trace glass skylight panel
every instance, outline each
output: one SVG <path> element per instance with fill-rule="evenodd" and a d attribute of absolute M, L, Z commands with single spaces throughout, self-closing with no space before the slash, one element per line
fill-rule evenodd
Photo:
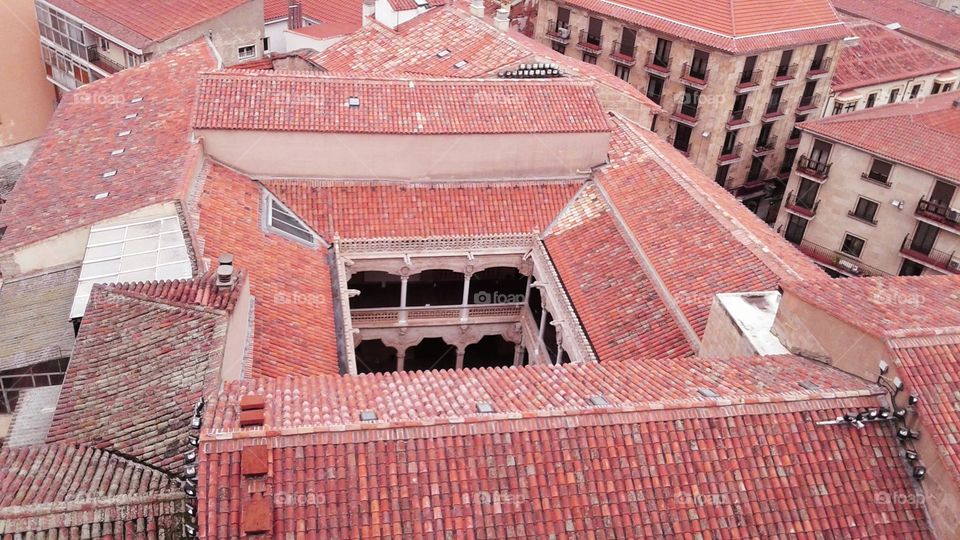
<path fill-rule="evenodd" d="M 93 285 L 97 283 L 115 283 L 183 279 L 192 277 L 192 266 L 178 216 L 171 216 L 146 221 L 91 228 L 81 270 L 80 279 L 71 310 L 71 318 L 83 316 Z"/>
<path fill-rule="evenodd" d="M 269 223 L 272 228 L 301 240 L 312 244 L 314 241 L 314 236 L 310 230 L 296 217 L 275 199 L 271 199 L 270 215 L 270 219 Z"/>

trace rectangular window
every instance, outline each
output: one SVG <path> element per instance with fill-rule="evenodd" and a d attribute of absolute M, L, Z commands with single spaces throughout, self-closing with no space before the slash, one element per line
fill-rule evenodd
<path fill-rule="evenodd" d="M 892 89 L 889 96 L 888 103 L 895 103 L 897 100 L 899 96 L 899 89 Z"/>
<path fill-rule="evenodd" d="M 860 197 L 855 208 L 850 215 L 855 218 L 875 224 L 876 222 L 876 214 L 879 206 L 876 202 Z"/>
<path fill-rule="evenodd" d="M 952 83 L 948 83 L 944 85 L 942 89 L 942 92 L 947 92 L 951 91 L 953 86 Z"/>
<path fill-rule="evenodd" d="M 570 10 L 567 8 L 562 7 L 558 7 L 557 16 L 557 31 L 561 28 L 569 28 Z"/>
<path fill-rule="evenodd" d="M 754 74 L 757 58 L 757 56 L 750 56 L 745 59 L 744 66 L 740 78 L 740 84 L 745 84 L 750 82 L 753 80 Z"/>
<path fill-rule="evenodd" d="M 857 102 L 851 102 L 846 105 L 844 111 L 845 112 L 847 113 L 855 111 L 857 106 Z"/>
<path fill-rule="evenodd" d="M 669 65 L 670 54 L 672 42 L 658 37 L 653 63 L 658 66 L 663 67 L 668 67 Z"/>
<path fill-rule="evenodd" d="M 856 258 L 859 258 L 862 252 L 865 242 L 865 240 L 850 234 L 846 234 L 841 247 L 841 252 Z"/>
<path fill-rule="evenodd" d="M 889 184 L 889 178 L 892 168 L 892 164 L 875 158 L 872 163 L 871 168 L 867 176 L 870 179 L 885 184 Z"/>
<path fill-rule="evenodd" d="M 597 56 L 586 52 L 583 52 L 582 59 L 582 61 L 590 64 L 594 64 L 594 66 L 597 62 Z"/>
<path fill-rule="evenodd" d="M 785 239 L 790 242 L 799 245 L 802 241 L 808 221 L 805 219 L 794 214 L 790 214 L 789 219 L 785 233 Z"/>
<path fill-rule="evenodd" d="M 827 44 L 822 44 L 817 46 L 813 60 L 811 64 L 811 71 L 818 71 L 824 68 L 824 59 L 826 52 L 827 48 Z"/>
<path fill-rule="evenodd" d="M 646 95 L 650 99 L 660 105 L 664 84 L 664 79 L 662 78 L 651 75 L 649 78 Z"/>
<path fill-rule="evenodd" d="M 615 67 L 615 72 L 616 76 L 625 81 L 629 81 L 630 71 L 631 71 L 630 67 L 617 64 Z"/>
<path fill-rule="evenodd" d="M 108 51 L 110 48 L 110 41 L 103 37 L 99 37 L 99 46 L 102 51 Z"/>
<path fill-rule="evenodd" d="M 910 98 L 911 100 L 916 99 L 919 95 L 921 88 L 921 84 L 917 84 L 912 87 L 910 94 Z"/>
<path fill-rule="evenodd" d="M 621 40 L 619 50 L 620 53 L 624 55 L 632 58 L 635 54 L 636 36 L 637 32 L 636 30 L 624 27 L 622 30 Z"/>
<path fill-rule="evenodd" d="M 777 68 L 776 77 L 785 77 L 790 75 L 790 65 L 792 58 L 793 54 L 793 50 L 786 50 L 782 52 L 780 61 Z"/>
<path fill-rule="evenodd" d="M 238 59 L 247 59 L 255 57 L 256 53 L 255 45 L 246 45 L 238 48 Z"/>
<path fill-rule="evenodd" d="M 931 95 L 935 95 L 940 93 L 941 89 L 941 84 L 937 82 L 934 82 L 931 91 Z"/>
<path fill-rule="evenodd" d="M 869 95 L 868 95 L 866 103 L 865 108 L 871 108 L 875 106 L 877 95 L 877 93 L 873 93 Z"/>
<path fill-rule="evenodd" d="M 270 204 L 269 209 L 268 223 L 271 228 L 294 238 L 312 245 L 314 244 L 314 236 L 310 230 L 290 211 L 275 199 L 269 197 Z"/>
<path fill-rule="evenodd" d="M 835 101 L 833 109 L 832 114 L 833 115 L 837 115 L 842 113 L 843 108 L 843 104 Z"/>
<path fill-rule="evenodd" d="M 589 22 L 587 39 L 587 43 L 598 46 L 601 45 L 602 39 L 602 30 L 603 20 L 598 18 L 590 17 Z"/>
<path fill-rule="evenodd" d="M 709 59 L 709 53 L 699 50 L 695 50 L 692 60 L 690 70 L 690 75 L 695 78 L 702 80 L 706 79 L 707 68 Z"/>
<path fill-rule="evenodd" d="M 730 166 L 727 164 L 718 167 L 715 177 L 716 183 L 722 187 L 726 187 L 726 184 Z"/>
<path fill-rule="evenodd" d="M 262 38 L 262 48 L 264 52 L 266 52 L 270 50 L 269 39 L 271 38 L 267 37 L 263 37 L 265 38 Z"/>
<path fill-rule="evenodd" d="M 566 47 L 567 46 L 563 44 L 555 41 L 552 41 L 552 47 L 553 49 L 561 54 L 565 54 Z"/>

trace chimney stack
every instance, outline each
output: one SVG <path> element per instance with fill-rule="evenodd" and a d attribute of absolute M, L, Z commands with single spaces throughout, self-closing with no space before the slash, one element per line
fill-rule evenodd
<path fill-rule="evenodd" d="M 509 29 L 509 9 L 506 4 L 502 4 L 500 8 L 496 12 L 494 19 L 494 26 L 498 29 L 503 32 L 507 32 Z"/>
<path fill-rule="evenodd" d="M 219 257 L 218 261 L 219 265 L 217 269 L 217 288 L 231 288 L 235 283 L 235 272 L 233 264 L 233 256 L 230 254 L 224 254 Z"/>
<path fill-rule="evenodd" d="M 375 17 L 375 0 L 363 0 L 363 20 L 362 24 L 365 25 L 369 24 L 371 18 Z"/>
<path fill-rule="evenodd" d="M 288 29 L 300 29 L 303 25 L 301 5 L 299 0 L 291 0 L 288 6 Z"/>
<path fill-rule="evenodd" d="M 484 4 L 484 0 L 471 0 L 470 5 L 470 12 L 472 15 L 482 19 L 485 13 Z"/>

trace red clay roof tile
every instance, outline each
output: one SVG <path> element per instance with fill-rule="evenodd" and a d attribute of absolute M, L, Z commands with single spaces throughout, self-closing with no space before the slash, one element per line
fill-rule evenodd
<path fill-rule="evenodd" d="M 573 81 L 412 79 L 339 77 L 318 74 L 262 72 L 232 70 L 206 74 L 201 77 L 193 122 L 197 129 L 232 129 L 393 134 L 425 134 L 554 133 L 604 132 L 609 130 L 597 97 L 590 85 Z M 360 99 L 356 107 L 349 104 L 350 98 Z"/>
<path fill-rule="evenodd" d="M 358 29 L 362 22 L 363 0 L 298 0 L 301 6 L 301 13 L 303 17 L 319 22 L 334 23 L 345 23 L 355 25 Z M 264 0 L 264 21 L 268 22 L 276 19 L 287 18 L 291 1 L 287 0 Z"/>
<path fill-rule="evenodd" d="M 915 0 L 833 0 L 833 4 L 838 11 L 873 20 L 885 25 L 895 23 L 901 24 L 900 32 L 960 55 L 960 18 L 948 12 Z"/>

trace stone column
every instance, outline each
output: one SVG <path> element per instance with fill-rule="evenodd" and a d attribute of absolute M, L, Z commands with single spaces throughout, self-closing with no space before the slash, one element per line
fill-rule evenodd
<path fill-rule="evenodd" d="M 457 346 L 456 361 L 456 370 L 462 370 L 463 368 L 465 352 L 465 347 Z"/>
<path fill-rule="evenodd" d="M 461 322 L 467 322 L 469 315 L 469 308 L 467 307 L 469 304 L 469 294 L 471 277 L 472 273 L 470 272 L 464 272 L 464 282 L 462 294 L 462 301 L 461 306 L 464 306 L 461 310 Z"/>
<path fill-rule="evenodd" d="M 404 364 L 406 348 L 398 348 L 397 355 L 397 371 L 400 372 L 404 371 Z"/>
<path fill-rule="evenodd" d="M 535 346 L 535 351 L 539 353 L 543 345 L 543 341 L 545 330 L 546 319 L 547 313 L 547 309 L 542 304 L 541 309 L 542 307 L 541 315 L 538 328 L 539 328 L 538 341 Z"/>
<path fill-rule="evenodd" d="M 400 307 L 399 314 L 399 322 L 401 325 L 405 325 L 407 321 L 406 305 L 407 297 L 407 288 L 409 276 L 407 275 L 401 275 Z"/>
<path fill-rule="evenodd" d="M 514 360 L 513 365 L 516 366 L 520 366 L 522 365 L 524 349 L 522 342 L 515 344 Z"/>

